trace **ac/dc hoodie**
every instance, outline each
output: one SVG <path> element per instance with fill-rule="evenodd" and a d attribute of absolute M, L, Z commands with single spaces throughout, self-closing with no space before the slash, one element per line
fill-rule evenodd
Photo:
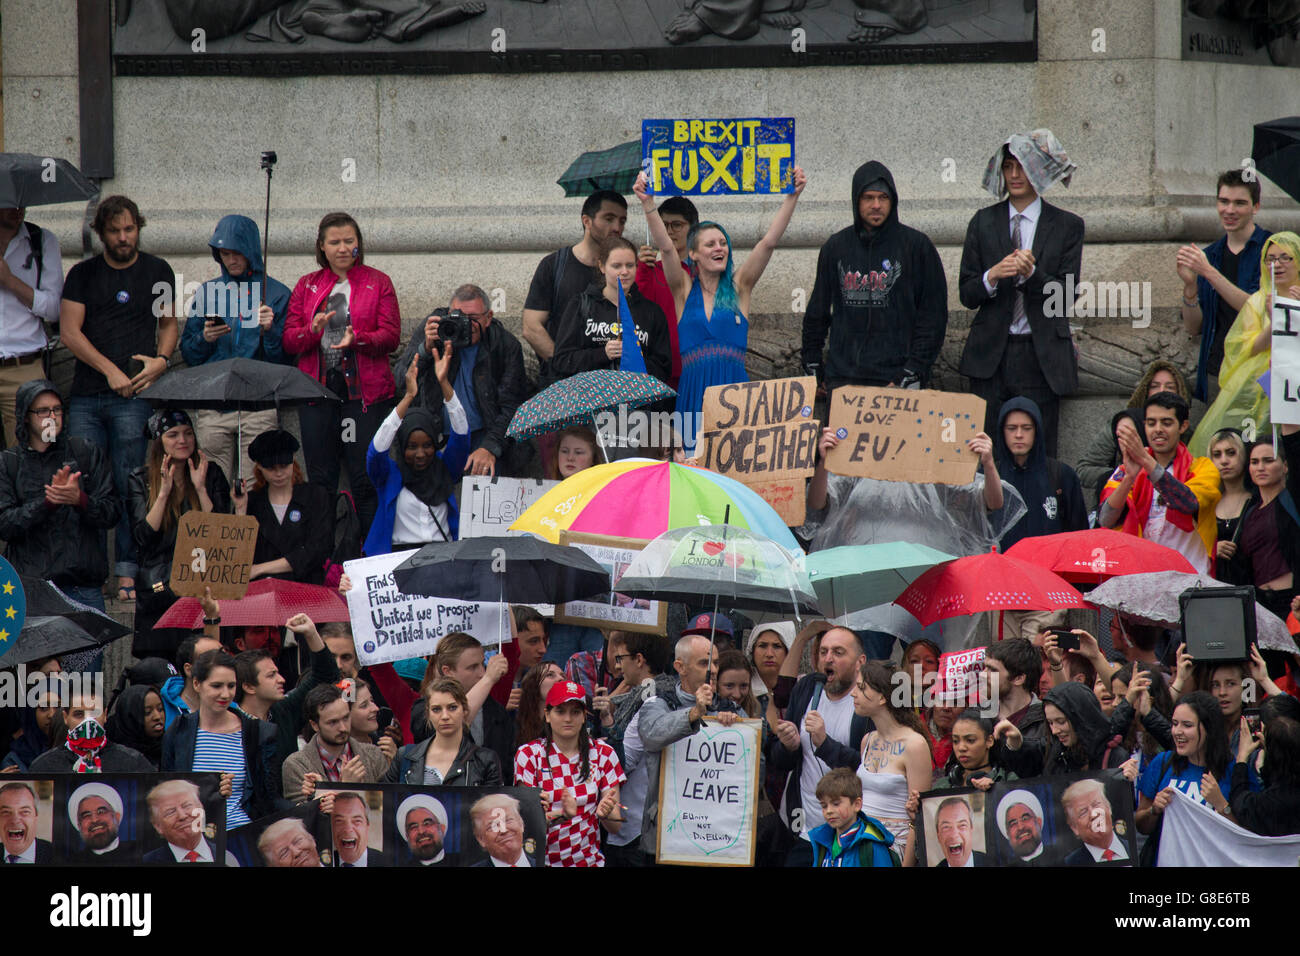
<path fill-rule="evenodd" d="M 881 386 L 900 381 L 906 372 L 914 374 L 924 386 L 943 343 L 948 319 L 946 278 L 938 252 L 928 236 L 898 221 L 898 193 L 889 169 L 873 160 L 860 166 L 853 176 L 851 200 L 854 224 L 831 236 L 820 250 L 815 285 L 803 321 L 802 362 L 809 371 L 820 371 L 828 327 L 830 338 L 823 378 Z M 883 179 L 892 201 L 888 219 L 878 228 L 872 230 L 858 212 L 859 198 L 868 186 Z"/>

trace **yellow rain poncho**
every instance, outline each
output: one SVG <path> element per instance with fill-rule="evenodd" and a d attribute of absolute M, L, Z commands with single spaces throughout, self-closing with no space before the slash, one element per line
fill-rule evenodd
<path fill-rule="evenodd" d="M 1194 457 L 1208 456 L 1208 442 L 1217 431 L 1228 427 L 1259 432 L 1269 420 L 1269 400 L 1257 380 L 1270 370 L 1270 348 L 1251 355 L 1254 343 L 1261 330 L 1269 327 L 1269 297 L 1272 291 L 1270 272 L 1263 259 L 1274 244 L 1300 262 L 1300 236 L 1292 232 L 1280 232 L 1271 236 L 1264 242 L 1261 252 L 1261 285 L 1259 291 L 1251 295 L 1237 316 L 1225 339 L 1223 361 L 1219 374 L 1220 393 L 1201 420 L 1189 443 L 1189 449 Z M 1279 293 L 1285 296 L 1288 292 L 1284 287 Z"/>

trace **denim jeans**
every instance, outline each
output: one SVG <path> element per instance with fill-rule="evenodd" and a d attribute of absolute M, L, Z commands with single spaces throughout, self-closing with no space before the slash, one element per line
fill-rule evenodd
<path fill-rule="evenodd" d="M 88 440 L 102 450 L 112 466 L 114 486 L 122 505 L 122 516 L 115 530 L 115 557 L 114 572 L 117 576 L 135 578 L 138 569 L 137 550 L 132 536 L 129 506 L 127 499 L 128 478 L 132 471 L 144 464 L 148 442 L 144 432 L 151 410 L 148 403 L 138 398 L 124 398 L 110 391 L 94 395 L 71 397 L 69 404 L 68 435 Z"/>

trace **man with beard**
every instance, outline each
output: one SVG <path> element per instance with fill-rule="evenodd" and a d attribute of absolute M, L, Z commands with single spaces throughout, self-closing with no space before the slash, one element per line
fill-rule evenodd
<path fill-rule="evenodd" d="M 532 863 L 525 852 L 524 839 L 525 828 L 517 799 L 506 794 L 490 794 L 481 798 L 470 807 L 470 814 L 474 836 L 479 845 L 489 856 L 488 860 L 473 864 L 478 867 L 531 867 Z"/>
<path fill-rule="evenodd" d="M 204 835 L 205 815 L 198 785 L 184 780 L 168 780 L 153 787 L 146 796 L 151 825 L 159 837 L 166 841 L 166 845 L 150 851 L 143 856 L 143 864 L 214 863 L 215 844 Z"/>
<path fill-rule="evenodd" d="M 35 864 L 48 865 L 53 862 L 52 846 L 49 842 L 36 837 L 39 812 L 39 805 L 32 787 L 28 782 L 11 782 L 0 786 L 0 842 L 3 846 L 0 862 L 7 864 Z"/>
<path fill-rule="evenodd" d="M 333 684 L 321 684 L 312 688 L 306 696 L 303 712 L 313 735 L 304 748 L 293 753 L 284 761 L 282 772 L 283 791 L 285 798 L 300 803 L 309 797 L 303 793 L 303 782 L 309 773 L 317 780 L 350 783 L 374 783 L 382 780 L 390 762 L 379 747 L 351 737 L 351 704 L 340 687 Z"/>
<path fill-rule="evenodd" d="M 1062 864 L 1059 855 L 1043 845 L 1042 838 L 1043 811 L 1040 800 L 1028 790 L 1019 789 L 1008 792 L 998 803 L 996 821 L 999 829 L 1015 855 L 1014 863 L 1038 866 L 1054 866 Z"/>
<path fill-rule="evenodd" d="M 1111 804 L 1106 796 L 1104 783 L 1095 779 L 1082 779 L 1067 787 L 1061 796 L 1061 803 L 1069 827 L 1083 845 L 1066 856 L 1063 864 L 1067 866 L 1093 865 L 1112 862 L 1128 865 L 1129 855 L 1126 847 L 1115 831 Z"/>
<path fill-rule="evenodd" d="M 290 817 L 278 821 L 267 827 L 258 840 L 257 847 L 267 867 L 283 868 L 288 867 L 321 867 L 321 862 L 314 838 L 301 819 Z"/>
<path fill-rule="evenodd" d="M 146 223 L 135 203 L 125 196 L 109 196 L 99 205 L 92 226 L 105 247 L 102 255 L 74 264 L 64 283 L 59 325 L 62 341 L 76 358 L 68 418 L 68 435 L 86 439 L 102 449 L 113 467 L 114 485 L 123 506 L 115 537 L 118 600 L 133 600 L 138 565 L 127 498 L 127 477 L 143 464 L 147 445 L 145 429 L 152 408 L 138 396 L 165 372 L 179 337 L 174 311 L 175 275 L 166 261 L 139 251 L 139 232 Z"/>
<path fill-rule="evenodd" d="M 343 868 L 390 866 L 390 862 L 381 851 L 370 848 L 368 844 L 370 820 L 369 809 L 362 794 L 355 791 L 335 791 L 332 810 L 330 814 L 334 853 L 334 866 Z"/>
<path fill-rule="evenodd" d="M 439 801 L 425 794 L 415 794 L 406 798 L 399 806 L 396 817 L 398 827 L 408 847 L 412 859 L 409 865 L 429 866 L 445 863 L 444 839 L 448 824 L 448 817 L 445 809 Z"/>
<path fill-rule="evenodd" d="M 965 797 L 956 796 L 943 799 L 936 813 L 935 828 L 939 849 L 944 858 L 936 865 L 943 868 L 981 867 L 987 865 L 986 854 L 973 849 L 974 822 L 970 806 Z"/>
<path fill-rule="evenodd" d="M 807 832 L 825 822 L 816 795 L 817 784 L 833 767 L 857 768 L 861 761 L 861 744 L 864 734 L 873 728 L 872 721 L 855 713 L 851 690 L 866 659 L 858 636 L 847 628 L 835 627 L 823 633 L 817 658 L 817 671 L 801 678 L 792 691 L 784 720 L 779 721 L 765 744 L 769 767 L 778 772 L 789 772 L 781 810 L 790 830 L 798 837 L 786 858 L 787 867 L 812 867 L 813 855 Z"/>
<path fill-rule="evenodd" d="M 130 841 L 122 842 L 119 835 L 124 806 L 121 796 L 114 788 L 102 783 L 87 783 L 77 788 L 68 800 L 68 814 L 73 825 L 79 832 L 84 849 L 72 855 L 73 862 L 79 865 L 129 865 L 137 862 L 136 844 Z"/>

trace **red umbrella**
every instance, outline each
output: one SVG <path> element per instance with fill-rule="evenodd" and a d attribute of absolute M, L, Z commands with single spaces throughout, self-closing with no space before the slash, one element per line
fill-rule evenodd
<path fill-rule="evenodd" d="M 1146 539 L 1111 529 L 1090 529 L 1024 538 L 1009 549 L 1006 555 L 1052 570 L 1068 581 L 1079 583 L 1099 583 L 1109 578 L 1129 574 L 1168 571 L 1197 573 L 1188 559 L 1174 549 Z"/>
<path fill-rule="evenodd" d="M 336 590 L 321 586 L 274 578 L 262 578 L 251 583 L 244 598 L 219 600 L 222 626 L 283 626 L 288 619 L 298 613 L 305 613 L 316 623 L 348 621 L 349 616 L 346 603 Z M 194 629 L 202 627 L 203 611 L 197 598 L 185 597 L 180 599 L 162 615 L 155 627 Z"/>
<path fill-rule="evenodd" d="M 1056 610 L 1088 606 L 1079 592 L 1058 575 L 1037 565 L 994 551 L 989 553 L 955 559 L 932 567 L 915 580 L 894 602 L 908 611 L 923 625 L 927 626 L 938 620 L 988 611 L 1011 610 Z"/>

